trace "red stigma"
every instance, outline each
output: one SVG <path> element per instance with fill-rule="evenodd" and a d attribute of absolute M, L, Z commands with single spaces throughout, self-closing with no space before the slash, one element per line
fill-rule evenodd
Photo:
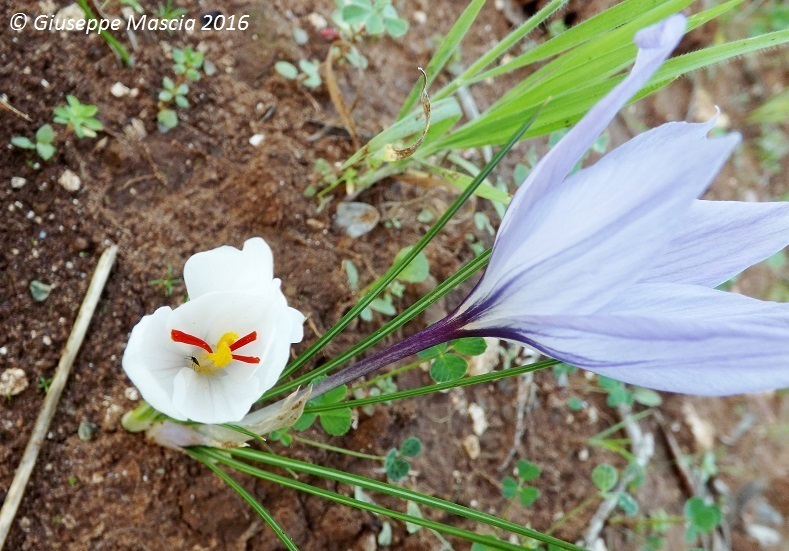
<path fill-rule="evenodd" d="M 256 331 L 254 331 L 240 338 L 232 344 L 229 347 L 232 352 L 256 340 L 257 339 L 257 335 Z"/>
<path fill-rule="evenodd" d="M 201 348 L 207 352 L 212 354 L 213 350 L 207 342 L 194 336 L 178 330 L 171 330 L 171 339 L 175 342 L 183 343 Z"/>
<path fill-rule="evenodd" d="M 232 357 L 234 360 L 246 363 L 252 364 L 256 364 L 260 363 L 260 357 L 245 356 L 233 354 Z"/>

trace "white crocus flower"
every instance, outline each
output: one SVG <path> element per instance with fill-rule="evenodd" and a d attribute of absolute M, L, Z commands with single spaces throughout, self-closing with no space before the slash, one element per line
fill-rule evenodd
<path fill-rule="evenodd" d="M 276 383 L 288 360 L 291 344 L 302 341 L 304 316 L 288 305 L 280 288 L 281 280 L 273 278 L 273 262 L 271 250 L 262 238 L 253 238 L 246 241 L 242 250 L 225 246 L 191 256 L 184 268 L 184 279 L 190 301 L 176 308 L 162 307 L 142 319 L 133 329 L 123 359 L 123 368 L 143 397 L 153 408 L 175 419 L 209 423 L 237 422 L 244 416 L 259 397 Z"/>

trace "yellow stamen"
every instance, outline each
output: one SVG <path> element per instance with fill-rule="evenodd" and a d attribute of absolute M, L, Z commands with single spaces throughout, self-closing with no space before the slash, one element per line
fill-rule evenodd
<path fill-rule="evenodd" d="M 228 332 L 222 335 L 212 353 L 207 354 L 206 359 L 212 362 L 217 369 L 221 369 L 227 366 L 232 360 L 232 352 L 230 347 L 235 341 L 239 339 L 239 335 L 234 332 Z"/>

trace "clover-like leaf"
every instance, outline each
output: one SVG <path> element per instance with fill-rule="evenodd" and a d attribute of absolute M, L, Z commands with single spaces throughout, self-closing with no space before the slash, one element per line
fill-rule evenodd
<path fill-rule="evenodd" d="M 522 459 L 517 462 L 517 470 L 519 478 L 524 481 L 528 481 L 533 480 L 539 477 L 542 471 L 540 467 L 533 463 L 526 460 Z"/>
<path fill-rule="evenodd" d="M 592 480 L 601 492 L 608 492 L 615 486 L 618 480 L 618 472 L 613 466 L 606 464 L 601 464 L 596 466 L 592 473 Z"/>
<path fill-rule="evenodd" d="M 443 354 L 435 359 L 430 369 L 430 375 L 432 379 L 438 383 L 443 383 L 448 382 L 462 378 L 467 373 L 468 365 L 465 359 L 455 354 Z"/>
<path fill-rule="evenodd" d="M 502 484 L 501 488 L 502 494 L 505 498 L 510 499 L 514 497 L 518 493 L 519 485 L 517 481 L 511 476 L 507 476 L 502 480 Z"/>
<path fill-rule="evenodd" d="M 531 486 L 526 486 L 521 488 L 519 492 L 519 500 L 521 504 L 525 507 L 531 506 L 539 496 L 540 492 L 538 488 Z"/>
<path fill-rule="evenodd" d="M 421 452 L 422 446 L 421 442 L 418 438 L 414 437 L 410 437 L 405 440 L 401 446 L 399 451 L 400 455 L 407 457 L 413 457 L 417 456 Z"/>
<path fill-rule="evenodd" d="M 466 356 L 475 356 L 483 354 L 487 348 L 487 344 L 484 338 L 480 337 L 467 337 L 452 341 L 451 344 L 454 350 L 459 354 Z"/>

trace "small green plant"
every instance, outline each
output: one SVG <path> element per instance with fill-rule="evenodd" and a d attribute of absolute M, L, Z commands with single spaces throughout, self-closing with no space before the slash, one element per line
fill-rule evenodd
<path fill-rule="evenodd" d="M 714 503 L 708 504 L 700 497 L 692 497 L 685 504 L 684 513 L 688 523 L 686 531 L 686 540 L 689 544 L 695 542 L 699 535 L 711 533 L 722 522 L 722 514 L 718 505 Z"/>
<path fill-rule="evenodd" d="M 628 406 L 636 402 L 648 407 L 654 407 L 662 404 L 662 399 L 658 393 L 649 389 L 638 387 L 629 388 L 624 383 L 602 376 L 598 376 L 598 383 L 603 390 L 608 394 L 606 401 L 607 405 L 614 407 L 622 405 Z"/>
<path fill-rule="evenodd" d="M 535 464 L 526 460 L 521 459 L 516 463 L 517 479 L 509 475 L 502 480 L 501 489 L 502 494 L 506 499 L 511 500 L 517 496 L 521 505 L 527 507 L 533 504 L 540 495 L 540 490 L 536 487 L 526 484 L 538 478 L 541 474 L 541 469 Z"/>
<path fill-rule="evenodd" d="M 175 19 L 184 15 L 189 11 L 187 9 L 174 6 L 172 0 L 167 0 L 166 4 L 158 4 L 157 17 L 161 19 Z"/>
<path fill-rule="evenodd" d="M 293 430 L 299 431 L 303 431 L 309 428 L 318 417 L 320 420 L 320 424 L 327 433 L 333 436 L 341 436 L 348 432 L 352 423 L 352 415 L 350 407 L 345 407 L 326 411 L 314 414 L 305 412 L 293 426 Z M 323 395 L 308 402 L 307 407 L 336 404 L 344 400 L 347 393 L 347 387 L 343 385 L 332 390 Z M 314 378 L 315 383 L 326 378 Z"/>
<path fill-rule="evenodd" d="M 54 108 L 54 122 L 60 124 L 66 125 L 68 131 L 73 131 L 78 138 L 82 138 L 86 137 L 93 138 L 97 136 L 96 132 L 103 130 L 103 125 L 95 116 L 98 112 L 98 107 L 94 105 L 82 104 L 76 96 L 67 95 L 67 105 Z"/>
<path fill-rule="evenodd" d="M 316 61 L 301 59 L 298 68 L 294 65 L 286 61 L 278 61 L 275 65 L 275 71 L 288 80 L 294 80 L 306 87 L 311 88 L 316 88 L 321 86 L 323 82 L 320 73 L 320 63 Z"/>
<path fill-rule="evenodd" d="M 615 467 L 607 464 L 601 464 L 596 466 L 592 473 L 592 481 L 598 489 L 600 497 L 604 499 L 611 497 L 616 497 L 617 506 L 629 516 L 637 514 L 639 509 L 638 504 L 634 498 L 625 490 L 613 492 L 619 480 L 619 473 Z M 637 483 L 630 482 L 637 486 Z M 628 475 L 624 478 L 630 478 Z"/>
<path fill-rule="evenodd" d="M 165 76 L 162 80 L 162 88 L 158 94 L 158 107 L 157 120 L 160 132 L 166 132 L 176 127 L 180 121 L 176 109 L 186 109 L 190 105 L 186 96 L 189 92 L 187 81 L 198 81 L 201 77 L 201 71 L 206 72 L 209 66 L 209 62 L 204 57 L 203 53 L 187 47 L 183 49 L 174 49 L 172 53 L 173 61 L 173 71 L 176 76 L 175 80 Z"/>
<path fill-rule="evenodd" d="M 403 442 L 399 449 L 393 447 L 385 457 L 384 465 L 388 478 L 393 481 L 397 481 L 407 476 L 410 470 L 411 466 L 409 459 L 417 456 L 421 453 L 422 447 L 421 441 L 415 437 L 410 437 Z"/>
<path fill-rule="evenodd" d="M 173 50 L 172 55 L 174 62 L 173 71 L 178 75 L 183 75 L 188 79 L 192 81 L 196 81 L 200 79 L 204 61 L 204 54 L 189 47 L 187 47 L 182 50 L 178 49 Z"/>
<path fill-rule="evenodd" d="M 182 279 L 174 277 L 172 266 L 168 265 L 167 268 L 167 272 L 165 277 L 161 279 L 157 279 L 149 281 L 149 285 L 161 288 L 166 296 L 172 296 L 175 287 L 183 283 Z"/>
<path fill-rule="evenodd" d="M 50 159 L 56 153 L 56 148 L 52 143 L 54 136 L 54 131 L 51 125 L 45 124 L 35 133 L 35 142 L 24 136 L 16 136 L 11 139 L 11 143 L 17 148 L 35 150 L 40 158 L 45 161 Z"/>
<path fill-rule="evenodd" d="M 390 0 L 336 0 L 337 9 L 333 14 L 333 19 L 341 30 L 350 28 L 352 35 L 357 35 L 363 32 L 371 36 L 377 36 L 386 33 L 395 38 L 403 37 L 408 29 L 408 22 L 399 16 Z"/>
<path fill-rule="evenodd" d="M 39 376 L 37 383 L 38 388 L 42 390 L 46 394 L 48 393 L 52 382 L 53 378 L 48 378 L 43 376 Z"/>
<path fill-rule="evenodd" d="M 483 354 L 488 347 L 483 337 L 468 337 L 437 345 L 422 351 L 416 355 L 425 360 L 432 360 L 430 371 L 431 378 L 438 383 L 443 383 L 460 379 L 465 375 L 468 369 L 468 362 L 463 356 L 475 356 Z"/>
<path fill-rule="evenodd" d="M 407 283 L 423 283 L 429 276 L 430 270 L 429 263 L 425 255 L 421 251 L 398 275 L 396 279 L 364 310 L 360 316 L 362 320 L 369 322 L 373 320 L 373 312 L 377 312 L 386 316 L 395 316 L 397 312 L 394 302 L 394 298 L 402 298 Z M 412 247 L 405 247 L 394 257 L 393 266 L 401 261 Z M 363 289 L 362 294 L 366 293 L 368 289 Z M 348 269 L 346 264 L 346 274 Z"/>

